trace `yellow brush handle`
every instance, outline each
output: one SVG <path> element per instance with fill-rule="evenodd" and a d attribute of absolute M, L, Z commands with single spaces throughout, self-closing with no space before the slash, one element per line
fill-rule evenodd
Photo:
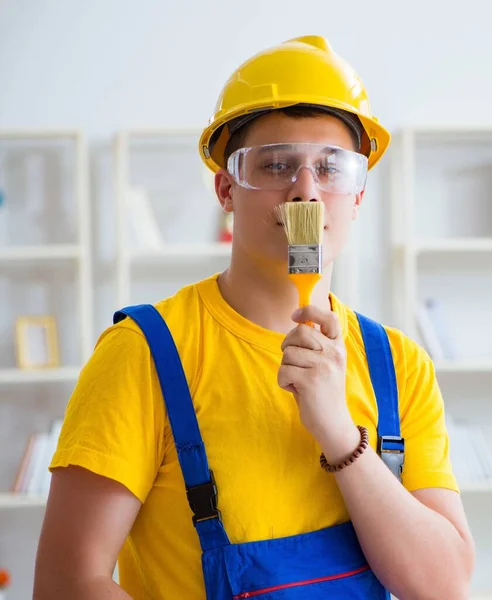
<path fill-rule="evenodd" d="M 312 291 L 317 282 L 321 279 L 322 275 L 318 273 L 297 273 L 297 274 L 288 274 L 289 279 L 294 283 L 298 291 L 299 297 L 299 307 L 302 308 L 309 305 Z M 309 321 L 306 324 L 313 327 L 313 323 Z"/>

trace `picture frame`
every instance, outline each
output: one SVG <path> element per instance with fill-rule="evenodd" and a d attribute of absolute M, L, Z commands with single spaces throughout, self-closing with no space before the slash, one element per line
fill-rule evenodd
<path fill-rule="evenodd" d="M 56 319 L 52 316 L 25 316 L 17 318 L 16 325 L 17 359 L 18 368 L 23 369 L 45 369 L 54 368 L 59 366 L 59 352 Z"/>

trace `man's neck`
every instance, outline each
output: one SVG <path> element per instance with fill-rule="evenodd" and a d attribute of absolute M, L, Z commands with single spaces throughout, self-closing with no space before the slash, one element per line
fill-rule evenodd
<path fill-rule="evenodd" d="M 285 263 L 255 263 L 250 258 L 233 253 L 229 268 L 220 275 L 218 280 L 219 288 L 224 299 L 233 309 L 247 319 L 266 329 L 286 334 L 296 325 L 290 317 L 298 305 L 298 295 L 297 290 L 287 275 L 287 267 Z M 312 304 L 324 309 L 329 308 L 329 296 L 333 265 L 324 267 L 323 276 L 314 289 L 311 300 Z"/>

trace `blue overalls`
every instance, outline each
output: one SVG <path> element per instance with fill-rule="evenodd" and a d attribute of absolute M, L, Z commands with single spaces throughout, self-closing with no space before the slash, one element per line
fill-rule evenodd
<path fill-rule="evenodd" d="M 349 522 L 312 532 L 283 538 L 231 545 L 223 525 L 217 501 L 217 489 L 213 474 L 209 469 L 207 457 L 189 390 L 179 355 L 168 327 L 156 309 L 150 305 L 138 305 L 121 310 L 113 315 L 115 323 L 129 316 L 138 324 L 148 342 L 160 382 L 193 516 L 202 549 L 202 563 L 207 600 L 236 600 L 250 598 L 261 600 L 388 600 L 390 596 L 369 567 L 357 539 L 354 528 Z M 367 318 L 357 314 L 363 338 L 372 382 L 378 405 L 378 453 L 395 475 L 400 478 L 404 454 L 404 441 L 400 436 L 397 384 L 390 346 L 384 327 Z"/>

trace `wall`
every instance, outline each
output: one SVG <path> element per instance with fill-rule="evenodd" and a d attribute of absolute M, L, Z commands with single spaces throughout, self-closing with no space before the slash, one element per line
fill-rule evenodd
<path fill-rule="evenodd" d="M 237 65 L 259 49 L 291 37 L 314 32 L 327 36 L 336 50 L 357 68 L 371 93 L 374 111 L 391 129 L 409 123 L 483 123 L 492 119 L 480 105 L 480 101 L 491 96 L 490 62 L 492 45 L 489 28 L 492 6 L 483 0 L 467 1 L 466 11 L 451 8 L 448 2 L 417 0 L 407 5 L 389 0 L 338 2 L 307 0 L 301 4 L 290 0 L 238 2 L 190 2 L 87 0 L 82 3 L 76 0 L 0 0 L 0 72 L 3 78 L 0 99 L 0 124 L 10 127 L 57 125 L 70 127 L 77 123 L 91 135 L 106 139 L 116 128 L 147 125 L 203 126 L 209 115 L 220 85 Z"/>

